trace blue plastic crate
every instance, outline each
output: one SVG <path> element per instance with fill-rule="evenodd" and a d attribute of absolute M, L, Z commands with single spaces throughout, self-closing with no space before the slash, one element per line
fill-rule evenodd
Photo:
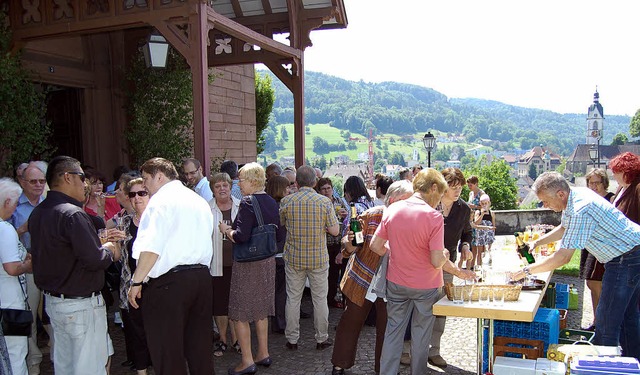
<path fill-rule="evenodd" d="M 546 356 L 549 344 L 557 344 L 559 337 L 559 321 L 560 315 L 558 309 L 539 308 L 532 323 L 522 322 L 494 320 L 494 336 L 499 336 L 541 340 L 544 342 L 544 355 Z M 484 332 L 483 353 L 484 372 L 488 372 L 488 329 L 485 328 Z"/>
<path fill-rule="evenodd" d="M 570 289 L 568 284 L 563 284 L 557 283 L 555 288 L 556 290 L 556 298 L 555 307 L 559 309 L 569 309 L 569 289 Z"/>

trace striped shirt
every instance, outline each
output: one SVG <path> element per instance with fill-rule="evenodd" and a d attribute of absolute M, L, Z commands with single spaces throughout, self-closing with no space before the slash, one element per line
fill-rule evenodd
<path fill-rule="evenodd" d="M 287 236 L 284 249 L 284 259 L 293 269 L 315 269 L 325 267 L 329 260 L 326 244 L 326 228 L 339 224 L 331 201 L 326 197 L 319 194 L 310 187 L 301 187 L 297 193 L 286 196 L 281 200 L 280 211 L 281 224 L 287 228 Z"/>
<path fill-rule="evenodd" d="M 630 220 L 620 211 L 593 191 L 587 188 L 571 188 L 566 208 L 563 212 L 561 225 L 565 230 L 560 244 L 560 248 L 575 249 L 586 248 L 600 263 L 606 263 L 630 250 L 640 244 L 640 226 Z"/>

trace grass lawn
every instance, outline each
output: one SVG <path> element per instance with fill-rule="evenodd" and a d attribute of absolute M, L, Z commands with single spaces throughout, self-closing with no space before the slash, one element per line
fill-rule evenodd
<path fill-rule="evenodd" d="M 576 250 L 573 254 L 571 261 L 560 268 L 554 271 L 554 273 L 559 274 L 571 276 L 579 276 L 580 258 L 581 250 Z"/>

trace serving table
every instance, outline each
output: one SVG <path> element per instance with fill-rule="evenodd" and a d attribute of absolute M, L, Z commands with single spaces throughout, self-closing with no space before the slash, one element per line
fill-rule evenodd
<path fill-rule="evenodd" d="M 477 318 L 477 374 L 481 375 L 483 368 L 483 355 L 484 325 L 486 320 L 488 327 L 488 346 L 489 372 L 492 372 L 494 320 L 501 320 L 527 322 L 533 321 L 546 290 L 552 272 L 536 274 L 538 280 L 545 281 L 544 288 L 536 290 L 521 290 L 518 301 L 505 301 L 502 306 L 496 306 L 491 302 L 483 306 L 478 302 L 469 303 L 467 300 L 462 304 L 455 304 L 445 296 L 434 305 L 433 310 L 433 315 L 473 318 Z"/>

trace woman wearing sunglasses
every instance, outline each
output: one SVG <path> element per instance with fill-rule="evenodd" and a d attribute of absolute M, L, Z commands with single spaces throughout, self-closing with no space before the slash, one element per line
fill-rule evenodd
<path fill-rule="evenodd" d="M 130 256 L 133 244 L 136 238 L 140 219 L 149 202 L 150 197 L 147 191 L 144 187 L 142 178 L 134 178 L 124 185 L 124 193 L 128 198 L 133 209 L 133 215 L 127 230 L 127 234 L 130 238 L 126 247 L 122 249 L 122 253 L 121 262 L 122 266 L 120 288 L 120 301 L 124 301 L 121 305 L 121 312 L 124 325 L 125 342 L 127 349 L 127 357 L 132 360 L 134 368 L 139 375 L 147 374 L 147 369 L 151 364 L 151 360 L 146 341 L 141 309 L 131 308 L 127 300 L 127 295 L 129 287 L 129 282 L 136 268 L 136 261 Z"/>

